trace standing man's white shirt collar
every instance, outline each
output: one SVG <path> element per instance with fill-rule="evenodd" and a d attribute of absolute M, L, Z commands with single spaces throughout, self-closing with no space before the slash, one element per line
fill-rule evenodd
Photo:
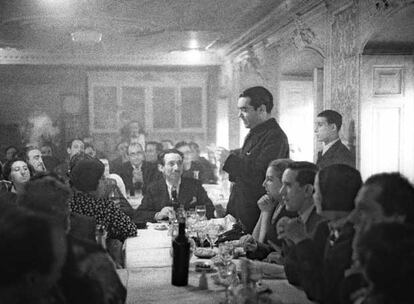
<path fill-rule="evenodd" d="M 340 140 L 339 136 L 338 138 L 332 141 L 327 144 L 324 145 L 322 151 L 322 155 L 324 155 L 329 149 L 330 148 L 338 141 Z"/>
<path fill-rule="evenodd" d="M 175 186 L 168 181 L 167 179 L 166 181 L 167 187 L 170 199 L 172 199 L 172 195 L 171 193 L 173 188 L 175 188 L 177 192 L 177 197 L 179 193 L 179 190 L 181 182 L 181 177 L 177 184 L 177 186 Z"/>

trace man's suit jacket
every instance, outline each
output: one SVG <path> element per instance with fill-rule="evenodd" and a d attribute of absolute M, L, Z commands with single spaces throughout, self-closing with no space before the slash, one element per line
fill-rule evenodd
<path fill-rule="evenodd" d="M 172 206 L 172 204 L 165 179 L 163 178 L 149 185 L 147 191 L 144 195 L 142 203 L 137 210 L 135 220 L 139 222 L 153 222 L 155 214 L 160 211 L 163 207 Z M 199 181 L 194 179 L 182 177 L 180 186 L 178 192 L 178 202 L 184 205 L 184 209 L 187 210 L 191 208 L 194 208 L 198 205 L 206 205 L 206 214 L 207 218 L 212 218 L 214 215 L 214 206 L 212 202 L 208 197 L 206 192 Z"/>
<path fill-rule="evenodd" d="M 223 170 L 229 173 L 229 179 L 233 184 L 226 212 L 241 220 L 246 232 L 251 233 L 255 226 L 260 214 L 260 210 L 257 205 L 258 199 L 266 193 L 262 185 L 265 178 L 265 173 L 271 160 L 289 157 L 289 147 L 288 140 L 286 135 L 274 118 L 272 118 L 252 128 L 246 137 L 242 148 L 231 152 L 224 165 Z"/>
<path fill-rule="evenodd" d="M 297 262 L 298 258 L 297 256 L 296 245 L 291 245 L 287 246 L 284 246 L 283 250 L 285 258 L 285 271 L 287 275 L 288 281 L 293 285 L 299 285 L 299 266 Z M 316 213 L 316 208 L 313 209 L 305 224 L 306 232 L 309 238 L 314 238 L 317 228 L 320 223 L 325 219 Z"/>
<path fill-rule="evenodd" d="M 144 161 L 141 168 L 143 176 L 143 183 L 133 183 L 133 168 L 130 162 L 123 163 L 121 169 L 120 175 L 124 182 L 128 194 L 133 190 L 134 192 L 138 190 L 142 190 L 142 193 L 145 194 L 148 185 L 157 180 L 162 178 L 162 174 L 158 169 L 157 165 L 149 162 Z"/>
<path fill-rule="evenodd" d="M 330 147 L 323 155 L 321 151 L 319 152 L 316 164 L 322 169 L 333 164 L 344 164 L 355 168 L 355 158 L 346 146 L 339 140 L 335 144 Z"/>

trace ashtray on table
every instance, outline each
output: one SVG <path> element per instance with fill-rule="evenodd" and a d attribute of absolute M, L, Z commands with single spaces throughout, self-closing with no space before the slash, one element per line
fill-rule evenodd
<path fill-rule="evenodd" d="M 210 262 L 206 261 L 198 261 L 194 263 L 195 267 L 195 271 L 198 272 L 203 272 L 203 271 L 207 273 L 213 272 L 215 271 Z"/>

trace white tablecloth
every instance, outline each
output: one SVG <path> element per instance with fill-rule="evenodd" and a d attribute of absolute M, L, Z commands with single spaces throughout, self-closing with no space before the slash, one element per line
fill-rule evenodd
<path fill-rule="evenodd" d="M 211 274 L 207 274 L 209 289 L 204 291 L 198 288 L 200 274 L 195 272 L 193 263 L 198 260 L 193 256 L 190 266 L 189 285 L 185 287 L 176 287 L 171 284 L 171 258 L 170 254 L 171 238 L 167 235 L 167 231 L 160 231 L 150 229 L 146 230 L 139 230 L 137 237 L 128 239 L 125 243 L 125 261 L 126 269 L 119 272 L 121 279 L 128 289 L 127 304 L 140 303 L 193 303 L 197 304 L 212 303 L 217 303 L 224 300 L 224 287 L 215 285 L 211 278 Z M 275 303 L 292 304 L 306 304 L 311 303 L 306 297 L 305 293 L 291 285 L 284 279 L 278 280 L 263 280 L 264 284 L 268 285 L 273 292 L 271 296 Z"/>

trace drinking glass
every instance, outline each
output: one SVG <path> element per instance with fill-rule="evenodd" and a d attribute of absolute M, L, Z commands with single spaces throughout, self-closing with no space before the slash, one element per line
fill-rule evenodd
<path fill-rule="evenodd" d="M 220 243 L 219 246 L 219 255 L 222 261 L 225 265 L 229 265 L 231 262 L 233 258 L 234 254 L 234 247 L 230 242 L 226 242 L 224 243 Z"/>
<path fill-rule="evenodd" d="M 225 287 L 225 303 L 227 304 L 231 303 L 230 299 L 229 298 L 229 290 L 230 286 L 235 285 L 237 282 L 237 275 L 236 266 L 233 262 L 228 264 L 220 264 L 217 266 L 220 284 L 224 285 Z"/>
<path fill-rule="evenodd" d="M 198 205 L 195 210 L 199 219 L 204 219 L 206 216 L 206 206 L 204 205 Z"/>
<path fill-rule="evenodd" d="M 200 229 L 199 231 L 198 229 L 197 235 L 200 243 L 200 247 L 205 247 L 203 246 L 206 239 L 207 239 L 207 235 L 205 231 L 203 230 L 205 229 Z"/>
<path fill-rule="evenodd" d="M 250 279 L 255 283 L 257 287 L 260 287 L 262 284 L 263 275 L 262 262 L 254 261 L 250 261 L 249 265 L 250 271 Z"/>
<path fill-rule="evenodd" d="M 195 236 L 193 235 L 196 230 L 197 217 L 196 213 L 194 209 L 191 209 L 187 211 L 186 216 L 186 224 L 188 231 L 189 236 Z"/>
<path fill-rule="evenodd" d="M 206 229 L 207 225 L 207 220 L 205 219 L 199 219 L 196 223 L 196 230 L 198 238 L 200 243 L 200 247 L 203 247 L 204 242 L 207 238 L 207 233 Z"/>
<path fill-rule="evenodd" d="M 211 246 L 211 249 L 213 249 L 215 243 L 218 239 L 219 231 L 219 227 L 215 225 L 212 225 L 208 227 L 207 232 L 207 236 Z"/>

